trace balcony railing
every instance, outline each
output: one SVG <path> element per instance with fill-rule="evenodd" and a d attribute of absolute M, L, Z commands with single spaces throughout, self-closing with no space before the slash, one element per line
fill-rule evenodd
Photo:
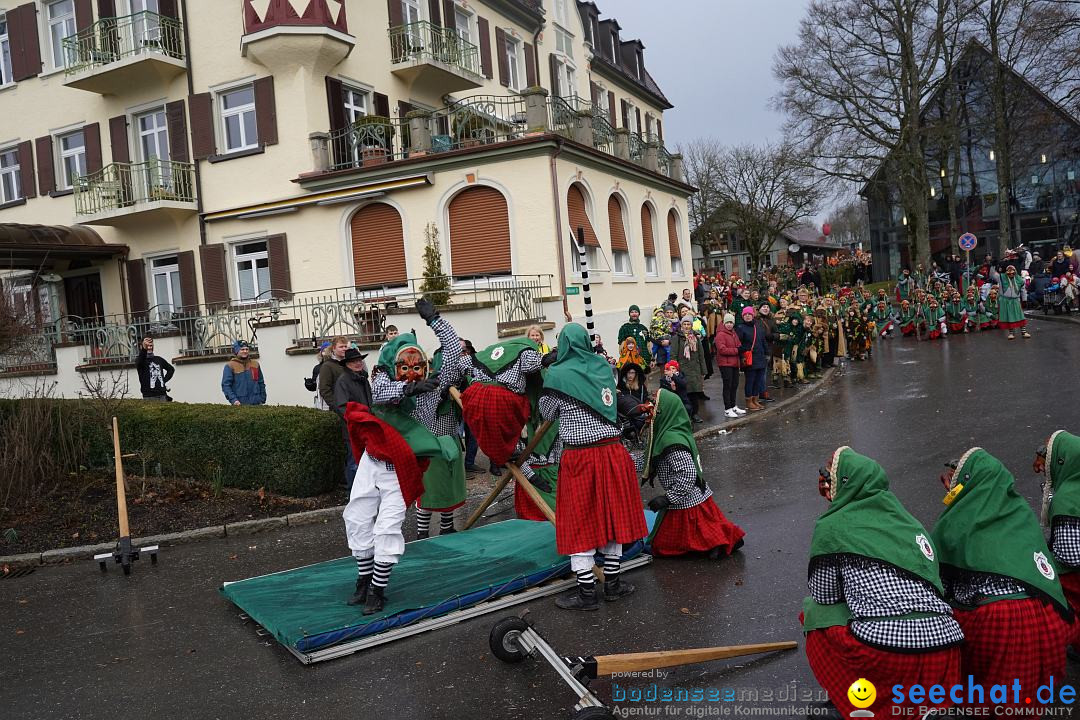
<path fill-rule="evenodd" d="M 179 60 L 184 59 L 183 29 L 180 20 L 144 10 L 127 16 L 101 18 L 89 27 L 63 40 L 63 47 L 67 63 L 65 75 L 70 76 L 133 56 L 148 53 L 158 54 Z"/>
<path fill-rule="evenodd" d="M 425 21 L 389 28 L 392 59 L 393 64 L 408 62 L 420 63 L 433 61 L 465 71 L 475 76 L 479 76 L 481 72 L 479 47 L 463 39 L 455 29 L 442 27 Z"/>
<path fill-rule="evenodd" d="M 408 157 L 410 142 L 408 121 L 400 118 L 389 118 L 378 116 L 367 116 L 347 127 L 330 134 L 330 158 L 332 169 L 371 166 Z"/>
<path fill-rule="evenodd" d="M 136 206 L 147 203 L 163 201 L 194 203 L 193 166 L 189 163 L 159 160 L 155 158 L 142 163 L 113 163 L 90 175 L 78 177 L 74 183 L 76 215 L 92 215 Z"/>
<path fill-rule="evenodd" d="M 453 103 L 432 113 L 430 120 L 432 147 L 433 152 L 447 151 L 504 142 L 522 137 L 527 131 L 527 119 L 524 99 L 518 96 L 473 96 Z"/>
<path fill-rule="evenodd" d="M 27 371 L 46 371 L 55 370 L 56 364 L 52 333 L 40 332 L 35 331 L 15 338 L 4 352 L 0 354 L 0 373 Z"/>

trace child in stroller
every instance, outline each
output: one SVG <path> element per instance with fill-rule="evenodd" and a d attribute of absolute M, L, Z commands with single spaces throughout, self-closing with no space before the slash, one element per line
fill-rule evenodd
<path fill-rule="evenodd" d="M 1075 289 L 1066 277 L 1055 277 L 1042 293 L 1042 309 L 1045 315 L 1053 311 L 1057 315 L 1070 312 L 1071 300 L 1070 296 L 1075 295 Z"/>

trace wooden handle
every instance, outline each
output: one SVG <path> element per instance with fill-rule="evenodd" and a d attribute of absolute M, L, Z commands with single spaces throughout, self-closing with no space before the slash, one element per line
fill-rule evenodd
<path fill-rule="evenodd" d="M 595 656 L 597 676 L 606 676 L 614 673 L 631 672 L 670 667 L 767 652 L 796 649 L 799 643 L 792 641 L 784 642 L 688 649 Z"/>
<path fill-rule="evenodd" d="M 469 517 L 462 528 L 466 530 L 473 526 L 504 489 L 512 478 L 511 474 L 507 473 L 500 478 L 493 489 L 484 500 Z"/>
<path fill-rule="evenodd" d="M 113 416 L 112 423 L 115 467 L 119 533 L 121 538 L 129 537 L 130 533 L 126 501 L 126 495 L 121 453 L 117 418 Z"/>
<path fill-rule="evenodd" d="M 508 464 L 508 468 L 515 481 L 526 493 L 539 509 L 553 525 L 556 521 L 556 517 L 554 512 L 536 489 L 528 480 L 517 466 Z"/>

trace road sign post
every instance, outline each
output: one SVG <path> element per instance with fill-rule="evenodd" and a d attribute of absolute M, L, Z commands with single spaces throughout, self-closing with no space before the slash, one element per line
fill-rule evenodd
<path fill-rule="evenodd" d="M 971 281 L 970 274 L 971 270 L 970 257 L 970 252 L 977 246 L 977 237 L 971 233 L 964 233 L 958 240 L 958 244 L 965 252 L 965 275 L 968 280 L 968 286 Z M 966 286 L 964 289 L 966 293 Z"/>

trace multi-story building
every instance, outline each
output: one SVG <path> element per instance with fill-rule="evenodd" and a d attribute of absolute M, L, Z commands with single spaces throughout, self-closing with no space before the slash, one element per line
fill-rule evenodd
<path fill-rule="evenodd" d="M 0 0 L 0 261 L 9 295 L 43 333 L 35 358 L 47 372 L 66 372 L 64 360 L 47 357 L 58 344 L 85 370 L 131 360 L 137 338 L 149 333 L 175 338 L 169 348 L 182 363 L 216 358 L 236 338 L 258 332 L 263 367 L 286 369 L 284 357 L 307 364 L 317 342 L 337 333 L 376 343 L 386 323 L 419 324 L 406 314 L 423 283 L 426 247 L 437 248 L 449 283 L 449 307 L 478 346 L 545 320 L 549 326 L 584 314 L 572 231 L 583 227 L 599 330 L 615 330 L 630 303 L 649 304 L 689 277 L 690 246 L 681 158 L 663 146 L 664 112 L 672 107 L 646 69 L 642 41 L 624 40 L 617 20 L 602 19 L 595 3 L 567 0 L 72 0 Z M 10 373 L 28 371 L 26 355 L 0 362 Z M 270 350 L 267 338 L 284 327 L 280 349 Z"/>

